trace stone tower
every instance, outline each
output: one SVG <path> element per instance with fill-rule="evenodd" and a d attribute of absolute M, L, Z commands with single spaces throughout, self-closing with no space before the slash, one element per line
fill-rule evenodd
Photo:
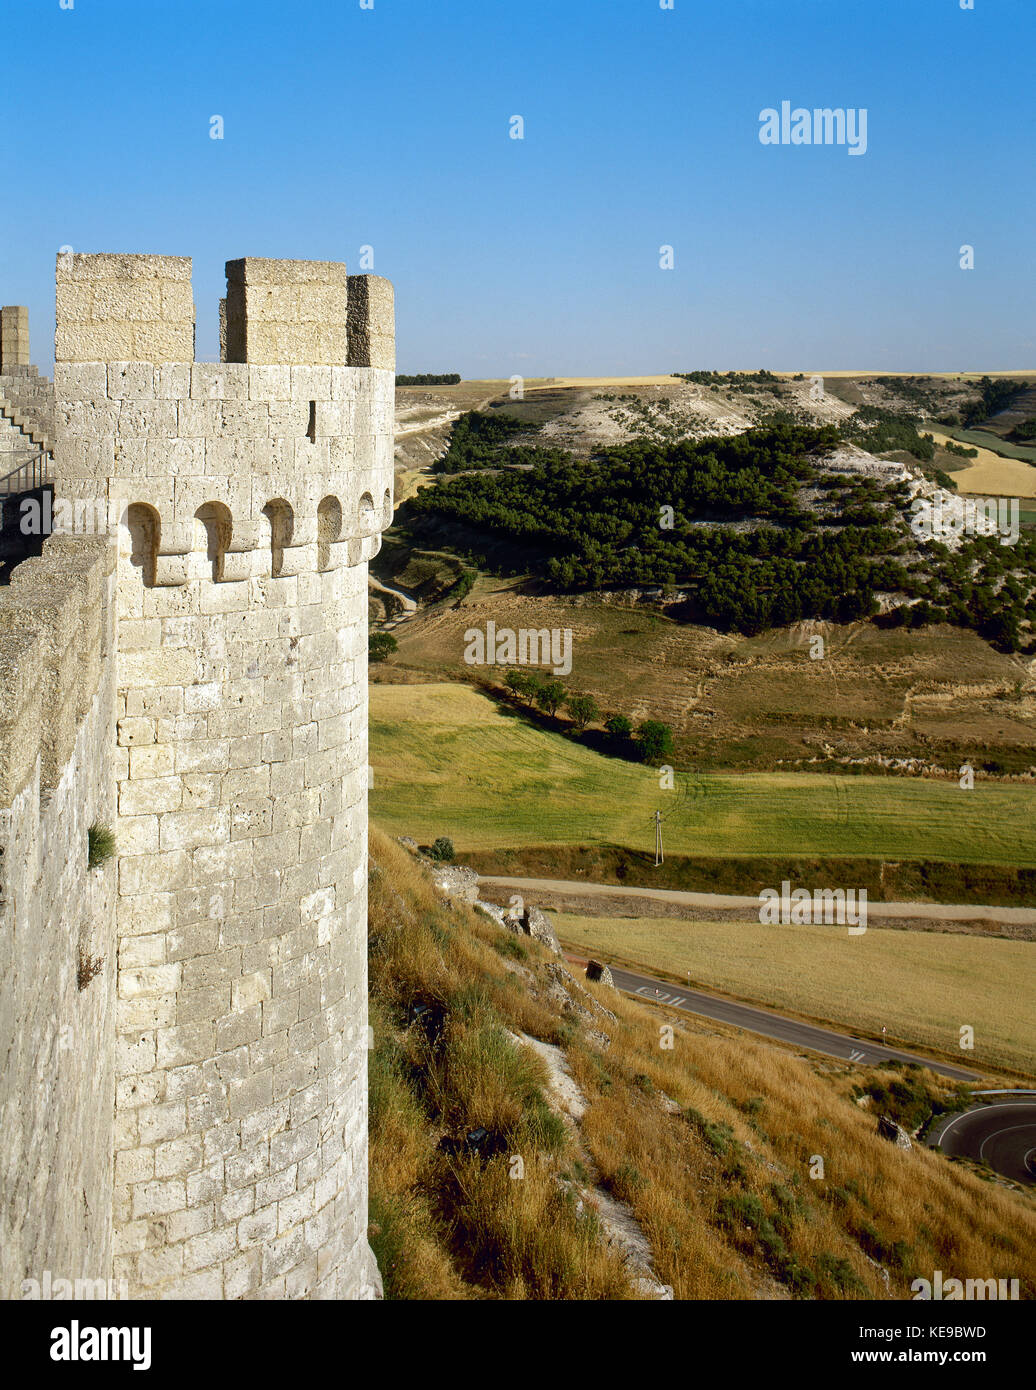
<path fill-rule="evenodd" d="M 141 1297 L 371 1297 L 376 1276 L 366 1239 L 367 1171 L 366 1108 L 367 564 L 392 516 L 394 333 L 392 285 L 376 276 L 348 276 L 342 264 L 247 258 L 226 264 L 225 362 L 195 363 L 191 261 L 163 255 L 59 255 L 57 269 L 55 496 L 71 501 L 77 517 L 103 514 L 119 542 L 113 585 L 115 824 L 118 858 L 115 900 L 114 1115 L 111 1239 L 112 1273 Z"/>

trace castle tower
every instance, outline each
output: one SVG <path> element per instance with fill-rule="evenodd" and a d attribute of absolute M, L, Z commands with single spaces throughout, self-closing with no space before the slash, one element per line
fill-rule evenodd
<path fill-rule="evenodd" d="M 117 846 L 113 1271 L 139 1297 L 371 1297 L 376 1273 L 367 1243 L 366 997 L 367 564 L 392 516 L 394 339 L 392 285 L 376 277 L 349 277 L 343 264 L 246 258 L 227 263 L 225 363 L 195 364 L 190 260 L 162 255 L 61 255 L 57 259 L 55 495 L 107 516 L 118 538 L 114 607 Z"/>

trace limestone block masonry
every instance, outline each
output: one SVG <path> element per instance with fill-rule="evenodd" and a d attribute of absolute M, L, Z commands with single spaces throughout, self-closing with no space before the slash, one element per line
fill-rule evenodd
<path fill-rule="evenodd" d="M 3 306 L 0 310 L 0 372 L 5 372 L 21 367 L 26 367 L 30 362 L 30 353 L 28 311 L 27 306 Z"/>
<path fill-rule="evenodd" d="M 111 654 L 89 706 L 77 685 L 77 739 L 49 758 L 45 747 L 0 798 L 0 930 L 17 942 L 29 924 L 5 901 L 4 817 L 17 797 L 28 798 L 24 834 L 53 850 L 37 789 L 41 769 L 75 801 L 108 805 L 119 848 L 116 867 L 67 872 L 103 880 L 82 904 L 107 963 L 91 985 L 99 1017 L 90 1024 L 98 1077 L 74 1103 L 91 1111 L 103 1145 L 108 1090 L 114 1092 L 107 1174 L 93 1174 L 92 1215 L 62 1247 L 26 1229 L 5 1261 L 4 1279 L 37 1277 L 41 1259 L 79 1261 L 67 1274 L 126 1280 L 132 1297 L 224 1298 L 373 1297 L 377 1276 L 367 1242 L 366 994 L 367 564 L 392 516 L 394 337 L 392 285 L 333 263 L 246 259 L 227 263 L 226 363 L 195 364 L 190 260 L 163 256 L 61 254 L 58 258 L 55 388 L 55 496 L 70 501 L 77 525 L 102 516 L 110 570 L 103 601 Z M 99 544 L 76 535 L 48 540 L 43 557 L 15 569 L 51 564 Z M 46 867 L 37 874 L 43 913 L 61 912 Z M 7 673 L 0 602 L 0 684 Z M 55 663 L 53 641 L 37 660 Z M 53 798 L 50 814 L 71 822 Z"/>
<path fill-rule="evenodd" d="M 15 567 L 10 584 L 0 588 L 0 1204 L 0 1297 L 21 1298 L 23 1280 L 52 1277 L 99 1280 L 110 1278 L 115 1054 L 114 1038 L 115 874 L 87 866 L 88 828 L 114 824 L 114 546 L 105 538 L 52 538 L 43 555 Z M 102 961 L 102 972 L 83 990 L 78 984 L 80 961 Z"/>

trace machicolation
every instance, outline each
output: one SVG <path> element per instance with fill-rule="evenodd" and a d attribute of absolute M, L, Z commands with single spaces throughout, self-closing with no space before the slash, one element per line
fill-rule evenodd
<path fill-rule="evenodd" d="M 3 1129 L 0 1295 L 19 1298 L 22 1281 L 44 1277 L 124 1281 L 131 1297 L 373 1297 L 378 1277 L 367 1245 L 366 1102 L 367 566 L 393 511 L 394 308 L 391 284 L 330 262 L 231 260 L 220 315 L 223 362 L 195 363 L 191 261 L 174 256 L 58 255 L 54 388 L 29 367 L 25 311 L 0 315 L 0 457 L 5 547 L 27 531 L 37 540 L 7 560 L 0 591 L 0 1116 Z M 91 827 L 114 830 L 116 855 L 90 867 Z"/>

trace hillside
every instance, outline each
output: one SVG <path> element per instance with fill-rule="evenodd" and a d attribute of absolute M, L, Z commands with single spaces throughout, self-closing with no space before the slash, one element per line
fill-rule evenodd
<path fill-rule="evenodd" d="M 785 877 L 796 857 L 819 861 L 801 866 L 816 879 L 866 885 L 873 897 L 927 896 L 944 901 L 1003 901 L 996 888 L 1014 884 L 1006 901 L 1031 893 L 1036 854 L 1031 782 L 981 779 L 965 794 L 954 779 L 841 776 L 802 770 L 744 774 L 680 769 L 671 789 L 660 790 L 657 767 L 610 756 L 555 726 L 462 685 L 372 685 L 370 701 L 370 758 L 374 772 L 371 811 L 387 829 L 431 839 L 448 832 L 465 853 L 477 852 L 480 870 L 538 877 L 585 877 L 590 881 L 641 881 L 638 864 L 653 847 L 652 815 L 659 806 L 666 814 L 666 865 L 646 872 L 655 885 L 749 892 Z M 929 866 L 928 878 L 913 882 L 906 874 L 911 862 Z M 612 847 L 626 847 L 628 862 L 619 867 L 608 861 Z M 705 877 L 688 878 L 681 870 L 701 862 Z M 722 875 L 723 858 L 732 859 L 733 884 Z M 970 879 L 961 866 L 976 866 Z"/>
<path fill-rule="evenodd" d="M 959 1093 L 918 1068 L 874 1073 L 793 1053 L 716 1025 L 676 1019 L 574 976 L 543 943 L 505 930 L 482 911 L 445 899 L 426 869 L 386 835 L 372 830 L 370 878 L 370 1102 L 371 1236 L 389 1299 L 622 1299 L 672 1296 L 678 1299 L 908 1299 L 910 1279 L 942 1269 L 962 1278 L 1018 1277 L 1023 1299 L 1034 1293 L 1032 1197 L 981 1177 L 917 1143 L 907 1152 L 877 1136 L 875 1103 L 912 1128 L 932 1109 L 960 1105 Z"/>
<path fill-rule="evenodd" d="M 564 682 L 570 689 L 592 695 L 603 710 L 665 720 L 674 730 L 681 761 L 702 768 L 847 767 L 880 771 L 883 758 L 928 761 L 954 773 L 967 760 L 990 772 L 1023 772 L 1036 762 L 1036 691 L 1026 657 L 994 651 L 979 635 L 943 624 L 917 629 L 882 629 L 870 623 L 836 624 L 817 619 L 750 638 L 675 621 L 655 606 L 616 594 L 608 597 L 529 596 L 516 583 L 482 578 L 465 598 L 423 610 L 394 629 L 400 650 L 389 662 L 371 667 L 371 681 L 489 681 L 502 687 L 506 669 L 473 667 L 464 663 L 465 632 L 493 621 L 498 628 L 554 629 L 572 632 L 573 669 Z M 824 637 L 826 659 L 810 659 L 811 638 Z M 444 569 L 440 592 L 447 591 L 452 578 Z"/>
<path fill-rule="evenodd" d="M 590 696 L 606 711 L 664 720 L 673 729 L 680 758 L 701 768 L 843 768 L 915 774 L 936 767 L 950 775 L 966 762 L 988 774 L 1023 773 L 1033 766 L 1036 708 L 1031 671 L 1036 570 L 1029 496 L 1036 492 L 1036 466 L 971 443 L 997 439 L 959 425 L 1008 398 L 1009 382 L 947 377 L 827 376 L 815 400 L 812 379 L 769 373 L 699 373 L 636 382 L 527 384 L 522 401 L 487 382 L 440 388 L 421 405 L 417 388 L 397 393 L 399 420 L 451 404 L 455 416 L 415 468 L 420 431 L 397 442 L 398 494 L 407 498 L 375 564 L 371 621 L 390 623 L 400 651 L 371 672 L 373 680 L 483 679 L 464 659 L 464 634 L 472 625 L 570 631 L 573 661 L 569 690 Z M 1017 543 L 969 535 L 961 548 L 916 542 L 910 497 L 944 497 L 952 511 L 954 483 L 1023 499 Z M 397 587 L 415 602 L 401 619 L 378 586 Z M 460 565 L 481 571 L 473 585 L 455 589 Z M 758 445 L 738 444 L 752 428 Z M 483 673 L 500 684 L 504 669 Z"/>

